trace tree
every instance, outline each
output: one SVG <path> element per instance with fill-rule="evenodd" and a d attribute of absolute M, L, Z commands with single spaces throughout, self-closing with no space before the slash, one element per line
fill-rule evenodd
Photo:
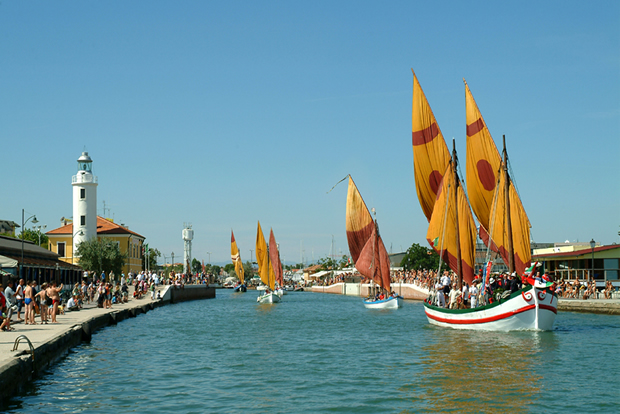
<path fill-rule="evenodd" d="M 230 263 L 224 266 L 224 270 L 232 276 L 237 276 L 235 271 L 235 267 L 234 264 Z"/>
<path fill-rule="evenodd" d="M 122 274 L 122 268 L 126 262 L 127 256 L 121 252 L 118 243 L 107 238 L 94 238 L 80 243 L 76 251 L 76 256 L 79 256 L 79 265 L 86 270 L 93 271 L 98 275 L 103 271 L 108 274 L 112 271 L 117 275 Z"/>
<path fill-rule="evenodd" d="M 254 271 L 252 263 L 249 261 L 245 261 L 247 262 L 243 263 L 244 275 L 245 280 L 247 280 L 251 279 L 254 275 Z"/>
<path fill-rule="evenodd" d="M 221 267 L 217 265 L 212 265 L 211 267 L 211 271 L 213 275 L 217 278 L 218 278 L 221 270 Z"/>
<path fill-rule="evenodd" d="M 202 272 L 202 265 L 200 261 L 195 258 L 193 258 L 191 264 L 191 270 L 193 274 Z"/>
<path fill-rule="evenodd" d="M 316 264 L 320 265 L 320 270 L 322 271 L 331 270 L 336 268 L 336 263 L 332 258 L 328 257 L 323 257 L 325 258 L 319 258 L 318 263 Z"/>
<path fill-rule="evenodd" d="M 439 262 L 439 255 L 434 250 L 421 246 L 415 242 L 407 251 L 405 256 L 401 262 L 401 266 L 406 270 L 433 269 L 437 269 Z"/>
<path fill-rule="evenodd" d="M 42 247 L 47 249 L 49 240 L 47 235 L 39 230 L 28 229 L 24 229 L 18 238 L 33 242 L 35 244 L 39 245 L 39 240 L 41 244 L 41 248 Z"/>

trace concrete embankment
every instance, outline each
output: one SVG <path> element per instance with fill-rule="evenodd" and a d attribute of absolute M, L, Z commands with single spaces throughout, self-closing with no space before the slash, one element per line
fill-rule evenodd
<path fill-rule="evenodd" d="M 369 284 L 351 283 L 338 283 L 327 286 L 312 286 L 312 292 L 339 294 L 345 295 L 367 297 L 370 293 L 373 287 Z M 405 299 L 414 300 L 425 300 L 428 296 L 428 290 L 413 284 L 397 283 L 391 284 L 391 289 L 396 293 Z"/>
<path fill-rule="evenodd" d="M 141 299 L 132 299 L 127 303 L 113 305 L 112 309 L 97 308 L 93 303 L 80 310 L 59 315 L 57 324 L 32 325 L 14 324 L 15 330 L 8 332 L 0 332 L 0 411 L 7 398 L 19 392 L 37 376 L 42 373 L 74 347 L 84 341 L 89 342 L 96 331 L 104 327 L 116 324 L 124 320 L 164 305 L 191 300 L 215 298 L 215 288 L 198 285 L 187 285 L 182 288 L 166 286 L 161 289 L 162 300 L 151 300 L 149 296 Z M 40 316 L 35 319 L 40 323 Z"/>
<path fill-rule="evenodd" d="M 563 298 L 558 301 L 558 310 L 563 311 L 568 311 L 603 314 L 614 315 L 620 315 L 620 299 L 590 299 L 586 300 L 578 299 L 565 299 Z"/>

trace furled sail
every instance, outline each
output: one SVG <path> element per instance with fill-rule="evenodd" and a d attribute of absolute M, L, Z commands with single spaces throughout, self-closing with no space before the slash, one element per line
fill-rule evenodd
<path fill-rule="evenodd" d="M 473 280 L 474 275 L 476 228 L 468 201 L 450 162 L 445 170 L 427 233 L 427 241 L 449 266 L 458 274 L 458 259 L 459 253 L 461 258 L 461 272 L 463 281 L 469 283 Z M 457 191 L 456 198 L 454 194 L 455 185 Z M 460 244 L 460 253 L 458 249 Z"/>
<path fill-rule="evenodd" d="M 493 214 L 491 220 L 490 235 L 492 239 L 497 246 L 500 254 L 506 265 L 511 268 L 510 263 L 512 259 L 514 271 L 521 275 L 525 273 L 526 268 L 530 265 L 531 261 L 530 238 L 530 224 L 520 199 L 515 188 L 512 184 L 503 163 L 500 176 L 492 206 L 492 210 Z M 514 253 L 511 259 L 510 250 L 511 245 Z M 507 179 L 510 185 L 506 185 Z M 508 197 L 505 195 L 508 190 Z M 510 217 L 507 216 L 509 211 Z"/>
<path fill-rule="evenodd" d="M 415 74 L 413 73 L 414 78 L 413 91 L 412 118 L 412 141 L 414 160 L 414 172 L 417 195 L 422 209 L 428 220 L 430 221 L 442 176 L 450 159 L 450 154 L 433 113 Z"/>
<path fill-rule="evenodd" d="M 275 289 L 275 277 L 273 277 L 273 270 L 270 263 L 269 255 L 267 246 L 259 221 L 258 224 L 256 243 L 256 252 L 257 260 L 259 268 L 259 275 L 263 283 L 273 290 Z"/>
<path fill-rule="evenodd" d="M 234 235 L 233 231 L 231 229 L 231 258 L 235 268 L 235 272 L 241 283 L 244 283 L 244 271 L 243 266 L 238 248 Z"/>
<path fill-rule="evenodd" d="M 278 248 L 272 228 L 270 232 L 269 247 L 269 254 L 271 261 L 272 266 L 275 277 L 275 281 L 279 283 L 280 287 L 284 285 L 283 280 L 283 271 Z"/>
<path fill-rule="evenodd" d="M 346 220 L 347 237 L 349 245 L 349 249 L 357 270 L 364 276 L 372 279 L 383 288 L 390 291 L 390 265 L 388 253 L 382 240 L 378 232 L 378 228 L 350 175 L 347 199 Z"/>

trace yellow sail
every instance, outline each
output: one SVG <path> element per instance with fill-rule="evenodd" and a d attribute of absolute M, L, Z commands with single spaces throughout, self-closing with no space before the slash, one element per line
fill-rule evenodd
<path fill-rule="evenodd" d="M 235 267 L 235 272 L 241 283 L 244 283 L 244 271 L 243 266 L 238 248 L 234 235 L 233 231 L 231 229 L 231 258 L 233 263 Z"/>
<path fill-rule="evenodd" d="M 500 177 L 492 206 L 492 213 L 490 228 L 490 235 L 493 241 L 497 246 L 500 254 L 506 265 L 510 268 L 511 255 L 510 254 L 510 246 L 512 243 L 514 269 L 518 274 L 523 275 L 526 268 L 530 266 L 531 261 L 530 238 L 530 223 L 519 197 L 514 186 L 510 181 L 506 187 L 506 180 L 510 180 L 502 162 Z M 506 192 L 508 187 L 509 196 L 507 201 Z M 508 220 L 508 211 L 510 211 L 510 223 Z M 505 203 L 509 202 L 510 208 Z"/>
<path fill-rule="evenodd" d="M 263 283 L 273 290 L 275 289 L 275 277 L 273 274 L 273 270 L 269 259 L 269 255 L 266 242 L 259 221 L 258 224 L 256 243 L 256 252 L 257 260 L 259 268 L 259 275 Z"/>
<path fill-rule="evenodd" d="M 474 275 L 476 228 L 471 210 L 463 189 L 454 173 L 451 161 L 445 170 L 427 232 L 427 241 L 449 266 L 453 270 L 458 273 L 458 247 L 460 243 L 461 267 L 461 273 L 464 282 L 471 283 Z M 454 188 L 458 184 L 456 200 L 454 194 Z M 457 207 L 458 209 L 458 224 L 457 221 Z"/>
<path fill-rule="evenodd" d="M 483 231 L 489 229 L 492 204 L 498 179 L 501 157 L 480 112 L 480 111 L 465 80 L 467 149 L 466 158 L 466 178 L 468 194 L 472 210 L 485 230 L 481 229 L 481 236 L 484 240 Z"/>
<path fill-rule="evenodd" d="M 413 89 L 412 118 L 412 141 L 414 160 L 414 174 L 417 194 L 422 210 L 430 222 L 438 190 L 443 175 L 450 160 L 450 154 L 433 113 L 415 74 L 413 73 L 414 78 Z"/>

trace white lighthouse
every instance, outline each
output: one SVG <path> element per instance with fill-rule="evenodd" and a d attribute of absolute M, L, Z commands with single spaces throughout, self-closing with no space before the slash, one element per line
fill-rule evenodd
<path fill-rule="evenodd" d="M 192 229 L 192 225 L 188 223 L 184 223 L 184 228 L 182 233 L 182 237 L 184 241 L 184 272 L 186 275 L 191 273 L 191 267 L 190 269 L 192 259 L 191 254 L 191 247 L 194 233 Z"/>
<path fill-rule="evenodd" d="M 83 152 L 78 161 L 78 169 L 77 174 L 72 177 L 73 195 L 73 254 L 81 242 L 89 240 L 97 235 L 97 216 L 96 212 L 97 202 L 97 177 L 92 174 L 92 161 L 87 152 Z"/>

